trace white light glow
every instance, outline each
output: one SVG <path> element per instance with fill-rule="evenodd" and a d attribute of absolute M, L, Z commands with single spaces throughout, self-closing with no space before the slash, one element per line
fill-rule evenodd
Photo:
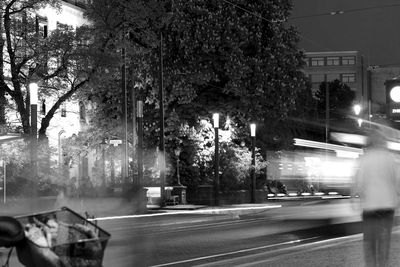
<path fill-rule="evenodd" d="M 393 101 L 398 103 L 399 101 L 400 103 L 400 86 L 397 86 L 393 87 L 390 91 L 390 96 Z"/>
<path fill-rule="evenodd" d="M 362 145 L 366 145 L 367 141 L 367 137 L 362 135 L 353 134 L 334 132 L 333 132 L 329 134 L 333 140 L 338 141 L 344 143 Z"/>
<path fill-rule="evenodd" d="M 33 82 L 29 84 L 30 96 L 30 104 L 33 105 L 37 105 L 38 99 L 38 84 Z"/>
<path fill-rule="evenodd" d="M 214 113 L 213 116 L 214 128 L 219 128 L 219 115 L 218 113 Z"/>
<path fill-rule="evenodd" d="M 360 118 L 356 121 L 358 122 L 358 126 L 361 127 L 363 122 L 364 121 Z"/>
<path fill-rule="evenodd" d="M 353 106 L 355 107 L 353 107 L 355 115 L 359 116 L 358 115 L 360 114 L 361 110 L 361 105 L 357 104 L 355 105 Z"/>
<path fill-rule="evenodd" d="M 250 123 L 250 127 L 251 137 L 255 137 L 256 133 L 256 124 L 252 123 L 251 125 Z"/>
<path fill-rule="evenodd" d="M 346 151 L 336 150 L 336 155 L 337 157 L 346 158 L 353 158 L 355 159 L 359 157 L 359 154 L 358 153 Z"/>
<path fill-rule="evenodd" d="M 330 150 L 336 151 L 336 150 L 352 152 L 360 154 L 363 154 L 363 150 L 358 148 L 343 146 L 332 144 L 314 141 L 307 140 L 295 138 L 294 141 L 294 145 L 321 149 Z"/>
<path fill-rule="evenodd" d="M 394 142 L 387 142 L 387 145 L 388 149 L 398 151 L 400 151 L 400 143 Z"/>

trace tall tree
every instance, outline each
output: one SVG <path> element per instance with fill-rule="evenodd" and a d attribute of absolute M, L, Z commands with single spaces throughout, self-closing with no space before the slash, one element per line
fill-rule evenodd
<path fill-rule="evenodd" d="M 164 31 L 165 39 L 166 84 L 171 87 L 169 98 L 171 104 L 180 106 L 183 114 L 197 120 L 196 115 L 207 115 L 211 112 L 217 111 L 227 115 L 238 123 L 244 125 L 251 120 L 261 122 L 268 118 L 278 119 L 286 117 L 289 111 L 295 108 L 296 97 L 299 91 L 305 87 L 305 79 L 300 70 L 303 65 L 303 53 L 297 48 L 298 36 L 293 27 L 288 27 L 285 21 L 291 9 L 291 1 L 213 1 L 173 1 L 171 21 Z"/>
<path fill-rule="evenodd" d="M 317 106 L 319 114 L 322 114 L 325 118 L 326 110 L 327 97 L 326 93 L 328 90 L 329 94 L 329 107 L 330 117 L 338 119 L 346 117 L 352 110 L 355 98 L 355 92 L 346 84 L 337 79 L 329 82 L 322 82 L 319 87 L 318 91 L 316 92 L 315 96 L 318 102 Z"/>
<path fill-rule="evenodd" d="M 303 74 L 300 70 L 304 64 L 302 51 L 298 49 L 297 44 L 299 39 L 296 30 L 285 23 L 291 9 L 291 1 L 231 1 L 201 0 L 179 1 L 150 1 L 145 3 L 141 1 L 132 2 L 120 0 L 96 2 L 90 14 L 99 33 L 113 40 L 109 48 L 116 54 L 117 49 L 125 48 L 132 70 L 132 81 L 142 89 L 147 105 L 154 107 L 152 119 L 157 119 L 158 97 L 160 36 L 164 36 L 163 40 L 166 118 L 170 112 L 176 111 L 182 121 L 188 121 L 190 125 L 197 125 L 200 118 L 209 117 L 212 112 L 219 112 L 234 120 L 244 132 L 248 133 L 247 124 L 251 120 L 260 122 L 285 118 L 291 111 L 295 110 L 298 96 L 304 93 L 306 80 Z"/>

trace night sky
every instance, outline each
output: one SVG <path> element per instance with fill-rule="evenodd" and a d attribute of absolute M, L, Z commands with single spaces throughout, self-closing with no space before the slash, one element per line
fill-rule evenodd
<path fill-rule="evenodd" d="M 294 0 L 294 8 L 289 23 L 297 27 L 301 35 L 300 47 L 309 52 L 334 51 L 360 51 L 365 57 L 365 61 L 367 65 L 392 66 L 400 65 L 400 0 Z M 332 15 L 319 15 L 322 14 L 328 14 L 334 11 L 344 11 L 344 14 Z"/>

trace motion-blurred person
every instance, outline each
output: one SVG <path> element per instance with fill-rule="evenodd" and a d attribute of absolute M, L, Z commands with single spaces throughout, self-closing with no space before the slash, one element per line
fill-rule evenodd
<path fill-rule="evenodd" d="M 399 178 L 396 169 L 394 155 L 387 148 L 386 138 L 376 129 L 369 136 L 366 150 L 360 161 L 358 170 L 355 176 L 353 196 L 358 195 L 360 199 L 362 211 L 364 239 L 364 256 L 366 266 L 388 266 L 389 252 L 390 248 L 391 234 L 394 218 L 394 214 L 398 204 L 399 186 Z"/>

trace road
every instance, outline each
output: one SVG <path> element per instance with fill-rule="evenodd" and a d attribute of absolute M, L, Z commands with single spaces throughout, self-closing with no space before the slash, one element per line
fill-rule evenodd
<path fill-rule="evenodd" d="M 258 255 L 266 252 L 277 251 L 315 242 L 319 242 L 337 236 L 324 227 L 315 229 L 319 226 L 326 226 L 327 219 L 315 215 L 315 219 L 311 219 L 312 214 L 323 205 L 309 205 L 300 209 L 304 219 L 294 210 L 299 210 L 299 207 L 288 207 L 287 212 L 302 219 L 276 220 L 270 219 L 280 214 L 281 218 L 290 216 L 283 211 L 267 210 L 239 216 L 234 216 L 205 221 L 201 221 L 201 216 L 191 218 L 195 221 L 188 223 L 177 223 L 181 221 L 187 221 L 187 215 L 175 215 L 173 220 L 161 219 L 157 220 L 139 218 L 108 220 L 98 222 L 101 227 L 112 233 L 112 238 L 109 242 L 105 253 L 104 266 L 183 266 L 208 265 L 226 260 L 239 259 L 253 255 Z M 313 231 L 300 231 L 311 227 Z M 339 236 L 346 233 L 340 232 Z"/>
<path fill-rule="evenodd" d="M 279 208 L 262 208 L 241 213 L 203 214 L 155 214 L 142 217 L 135 216 L 108 218 L 99 219 L 97 224 L 112 235 L 106 248 L 103 263 L 104 267 L 154 266 L 253 266 L 293 266 L 287 264 L 287 255 L 303 255 L 298 252 L 306 252 L 312 247 L 321 247 L 332 238 L 355 233 L 354 226 L 350 232 L 326 227 L 329 222 L 337 222 L 337 219 L 349 214 L 349 204 L 344 202 L 324 203 L 317 203 L 294 204 Z M 9 266 L 21 266 L 17 261 L 14 253 Z M 317 262 L 324 262 L 324 256 L 327 252 L 329 257 L 335 257 L 328 250 Z M 297 266 L 324 266 L 318 264 Z M 313 252 L 306 257 L 313 259 Z M 336 242 L 340 245 L 341 240 L 337 240 Z"/>

